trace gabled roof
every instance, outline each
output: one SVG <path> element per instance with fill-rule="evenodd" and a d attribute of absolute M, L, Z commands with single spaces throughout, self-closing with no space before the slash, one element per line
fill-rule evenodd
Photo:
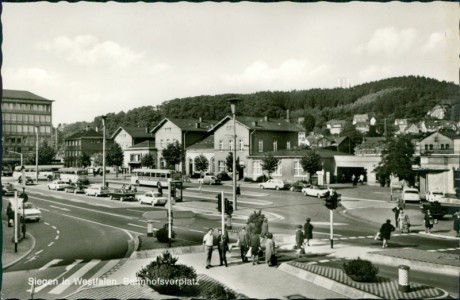
<path fill-rule="evenodd" d="M 140 149 L 156 149 L 155 147 L 155 143 L 153 141 L 147 140 L 142 142 L 131 146 L 126 148 L 125 150 Z"/>
<path fill-rule="evenodd" d="M 186 148 L 187 150 L 198 149 L 214 149 L 214 135 L 212 134 L 191 145 Z"/>
<path fill-rule="evenodd" d="M 354 114 L 353 121 L 360 122 L 364 122 L 369 120 L 369 118 L 368 114 L 356 114 L 355 116 Z"/>
<path fill-rule="evenodd" d="M 339 137 L 335 138 L 335 141 L 336 145 L 340 145 L 342 143 L 346 140 L 350 138 L 347 136 L 343 136 L 345 137 Z"/>
<path fill-rule="evenodd" d="M 168 121 L 172 122 L 174 124 L 178 127 L 183 131 L 188 131 L 205 132 L 209 130 L 213 125 L 217 123 L 217 121 L 213 120 L 204 120 L 194 119 L 184 119 L 168 118 L 164 118 L 149 132 L 154 133 L 162 126 Z M 199 124 L 198 126 L 196 125 Z"/>
<path fill-rule="evenodd" d="M 446 138 L 451 139 L 455 136 L 455 134 L 451 135 L 449 134 L 441 133 L 438 131 L 434 131 L 436 132 L 432 132 L 421 138 L 418 140 L 421 142 L 426 139 L 433 135 L 438 134 L 436 135 L 440 135 Z"/>
<path fill-rule="evenodd" d="M 119 133 L 122 129 L 126 131 L 131 137 L 136 138 L 154 138 L 154 136 L 149 132 L 147 127 L 133 127 L 121 126 L 114 132 L 111 138 L 114 139 Z"/>
<path fill-rule="evenodd" d="M 79 132 L 73 134 L 65 138 L 66 139 L 72 139 L 91 138 L 98 138 L 103 139 L 103 134 L 93 129 L 86 129 L 88 130 L 83 130 Z"/>
<path fill-rule="evenodd" d="M 249 155 L 249 157 L 254 158 L 264 157 L 268 155 L 269 154 L 273 154 L 274 157 L 281 158 L 300 158 L 313 151 L 314 150 L 308 149 L 292 149 L 290 150 L 284 149 L 274 152 L 266 152 Z M 328 149 L 323 149 L 319 148 L 321 149 L 315 149 L 314 151 L 322 158 L 331 158 L 337 155 L 345 155 L 349 156 L 351 154 L 342 152 L 330 150 Z"/>
<path fill-rule="evenodd" d="M 50 100 L 34 94 L 30 92 L 26 91 L 16 90 L 10 90 L 4 89 L 2 92 L 2 98 L 14 99 L 19 100 L 36 100 L 53 102 L 55 100 Z"/>
<path fill-rule="evenodd" d="M 395 119 L 395 125 L 406 125 L 408 124 L 408 120 L 404 118 L 405 119 Z"/>
<path fill-rule="evenodd" d="M 311 146 L 311 144 L 316 144 L 319 140 L 323 139 L 323 135 L 318 135 L 314 134 L 316 135 L 310 135 L 305 137 L 307 141 L 308 140 Z"/>
<path fill-rule="evenodd" d="M 245 127 L 249 130 L 268 131 L 278 131 L 293 132 L 297 132 L 301 131 L 296 125 L 287 121 L 283 119 L 266 118 L 243 116 L 235 116 L 236 122 L 237 122 Z M 231 116 L 226 116 L 213 127 L 208 131 L 214 131 L 228 121 L 233 119 Z"/>
<path fill-rule="evenodd" d="M 326 124 L 329 124 L 331 126 L 340 126 L 344 127 L 346 123 L 346 121 L 345 120 L 331 119 L 333 120 L 329 120 Z"/>
<path fill-rule="evenodd" d="M 354 125 L 357 127 L 362 127 L 366 128 L 370 126 L 369 125 L 367 122 L 358 122 Z"/>
<path fill-rule="evenodd" d="M 366 137 L 360 145 L 357 145 L 357 148 L 360 149 L 372 149 L 386 144 L 386 140 L 385 137 Z"/>

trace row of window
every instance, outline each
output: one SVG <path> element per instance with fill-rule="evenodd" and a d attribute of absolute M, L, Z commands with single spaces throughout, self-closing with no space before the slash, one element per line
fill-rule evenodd
<path fill-rule="evenodd" d="M 2 114 L 4 122 L 18 122 L 37 123 L 51 123 L 51 115 L 22 114 L 8 113 L 4 113 Z"/>
<path fill-rule="evenodd" d="M 159 146 L 160 144 L 159 148 L 162 149 L 168 145 L 172 143 L 174 144 L 175 143 L 179 140 L 175 139 L 172 139 L 172 141 L 169 139 L 165 140 L 165 141 L 162 139 L 160 139 L 160 143 Z"/>
<path fill-rule="evenodd" d="M 36 141 L 35 136 L 32 136 L 28 137 L 25 136 L 21 137 L 8 137 L 4 138 L 4 144 L 8 145 L 15 144 L 35 145 L 36 143 Z M 39 143 L 42 144 L 45 140 L 49 140 L 49 138 L 39 137 Z"/>
<path fill-rule="evenodd" d="M 450 145 L 448 144 L 440 144 L 440 149 L 443 150 L 448 150 L 450 149 Z M 425 144 L 425 150 L 434 150 L 434 145 L 432 144 Z"/>
<path fill-rule="evenodd" d="M 66 141 L 65 142 L 65 146 L 81 146 L 81 140 L 68 140 Z M 95 143 L 99 144 L 102 143 L 102 140 L 96 139 L 92 139 L 90 140 L 85 140 L 85 142 L 91 143 Z"/>
<path fill-rule="evenodd" d="M 263 140 L 259 140 L 258 143 L 258 152 L 264 152 L 264 144 Z M 221 151 L 227 150 L 224 147 L 224 142 L 221 140 L 219 140 L 218 149 Z M 243 140 L 240 139 L 238 145 L 239 146 L 238 150 L 240 151 L 244 151 L 244 145 L 245 147 Z M 233 139 L 229 139 L 228 142 L 228 149 L 233 152 Z M 273 147 L 272 151 L 277 151 L 278 149 L 278 143 L 279 142 L 275 141 L 273 143 Z M 285 148 L 289 150 L 291 148 L 291 144 L 288 140 Z"/>
<path fill-rule="evenodd" d="M 65 151 L 65 156 L 68 157 L 79 157 L 81 155 L 81 151 L 77 150 L 73 151 Z"/>
<path fill-rule="evenodd" d="M 30 125 L 18 125 L 4 124 L 2 127 L 4 133 L 18 133 L 35 134 L 36 132 L 35 130 L 36 126 Z M 44 134 L 51 134 L 51 126 L 38 126 L 39 130 L 39 133 Z"/>
<path fill-rule="evenodd" d="M 47 112 L 51 112 L 51 105 L 47 104 L 35 104 L 15 103 L 2 103 L 2 111 L 24 111 Z"/>

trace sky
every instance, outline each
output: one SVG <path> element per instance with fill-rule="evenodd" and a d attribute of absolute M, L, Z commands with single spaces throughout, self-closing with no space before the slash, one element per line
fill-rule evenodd
<path fill-rule="evenodd" d="M 269 90 L 285 91 L 336 87 L 343 83 L 350 86 L 396 76 L 417 75 L 459 83 L 459 59 L 460 47 L 458 31 L 459 5 L 454 2 L 408 3 L 393 2 L 389 3 L 269 3 L 129 3 L 3 3 L 2 21 L 3 29 L 3 58 L 2 73 L 4 89 L 25 90 L 53 101 L 53 124 L 92 121 L 96 116 L 124 111 L 147 105 L 155 106 L 169 100 L 177 98 L 228 93 L 250 93 Z"/>

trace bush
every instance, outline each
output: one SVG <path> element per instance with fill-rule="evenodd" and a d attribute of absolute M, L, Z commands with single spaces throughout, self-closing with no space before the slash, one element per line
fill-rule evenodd
<path fill-rule="evenodd" d="M 352 260 L 343 264 L 343 270 L 349 277 L 355 281 L 362 282 L 373 282 L 375 279 L 379 271 L 379 268 L 373 265 L 370 261 L 366 260 L 361 260 L 358 256 L 358 259 Z"/>
<path fill-rule="evenodd" d="M 253 228 L 250 227 L 252 226 L 249 226 L 249 230 L 253 230 L 256 232 L 254 233 L 260 234 L 263 221 L 265 219 L 265 215 L 261 213 L 261 210 L 257 211 L 254 211 L 249 217 L 247 221 L 247 224 L 253 224 Z"/>
<path fill-rule="evenodd" d="M 186 265 L 176 264 L 178 258 L 175 258 L 166 250 L 162 255 L 157 257 L 155 262 L 154 260 L 148 265 L 136 273 L 137 278 L 159 293 L 169 295 L 193 295 L 195 292 L 195 285 L 197 282 L 197 277 L 195 269 Z"/>
<path fill-rule="evenodd" d="M 200 297 L 204 298 L 205 299 L 236 299 L 237 295 L 232 291 L 226 288 L 222 285 L 219 283 L 215 283 L 205 289 L 200 293 Z"/>
<path fill-rule="evenodd" d="M 165 224 L 163 227 L 158 230 L 155 234 L 155 236 L 159 242 L 163 243 L 167 243 L 168 241 L 168 224 Z M 173 229 L 172 232 L 172 239 L 174 239 L 176 235 L 176 234 Z"/>

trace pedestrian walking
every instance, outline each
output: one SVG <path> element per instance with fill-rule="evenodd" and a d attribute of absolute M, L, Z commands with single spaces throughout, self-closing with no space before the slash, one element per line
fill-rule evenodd
<path fill-rule="evenodd" d="M 296 237 L 296 249 L 298 249 L 299 253 L 299 255 L 305 253 L 303 246 L 304 240 L 304 233 L 302 230 L 302 225 L 298 225 L 296 231 L 295 235 Z"/>
<path fill-rule="evenodd" d="M 248 258 L 246 256 L 247 250 L 248 252 L 249 242 L 250 240 L 248 232 L 247 232 L 245 227 L 243 227 L 241 231 L 238 232 L 238 238 L 237 245 L 239 246 L 241 255 L 241 258 L 243 262 L 247 262 L 248 260 Z"/>
<path fill-rule="evenodd" d="M 264 218 L 261 228 L 261 236 L 262 238 L 266 236 L 266 235 L 269 231 L 268 223 L 268 219 L 266 218 Z"/>
<path fill-rule="evenodd" d="M 431 232 L 432 227 L 433 229 L 434 220 L 430 212 L 430 210 L 426 210 L 424 217 L 425 232 L 428 234 L 432 233 Z"/>
<path fill-rule="evenodd" d="M 453 216 L 453 228 L 456 233 L 456 237 L 460 237 L 460 212 L 456 212 Z"/>
<path fill-rule="evenodd" d="M 390 240 L 391 234 L 395 229 L 395 227 L 391 224 L 391 220 L 389 219 L 387 219 L 385 223 L 381 226 L 380 231 L 380 236 L 383 240 L 382 248 L 388 247 L 388 241 Z"/>
<path fill-rule="evenodd" d="M 361 174 L 359 177 L 359 181 L 361 184 L 362 186 L 364 183 L 364 174 Z"/>
<path fill-rule="evenodd" d="M 159 184 L 157 190 L 161 197 L 163 194 L 161 183 L 160 186 Z"/>
<path fill-rule="evenodd" d="M 353 184 L 353 186 L 356 186 L 356 177 L 353 173 L 351 179 L 351 180 Z"/>
<path fill-rule="evenodd" d="M 202 190 L 202 181 L 199 181 L 199 191 L 201 194 Z"/>
<path fill-rule="evenodd" d="M 207 256 L 206 263 L 206 269 L 208 269 L 211 267 L 211 263 L 213 248 L 214 242 L 213 229 L 211 228 L 210 227 L 208 231 L 205 235 L 203 239 L 203 244 L 205 245 L 206 249 Z"/>
<path fill-rule="evenodd" d="M 400 210 L 399 206 L 397 206 L 392 209 L 392 210 L 394 213 L 395 217 L 395 221 L 396 227 L 400 228 L 399 227 L 399 221 L 398 217 L 399 219 Z"/>
<path fill-rule="evenodd" d="M 239 184 L 236 188 L 236 196 L 239 197 L 241 195 L 241 191 L 240 186 Z"/>
<path fill-rule="evenodd" d="M 271 263 L 273 260 L 272 256 L 275 255 L 275 243 L 273 239 L 273 235 L 271 233 L 267 233 L 267 238 L 265 242 L 265 263 L 269 266 L 271 266 Z"/>
<path fill-rule="evenodd" d="M 225 267 L 228 267 L 226 256 L 226 254 L 228 250 L 228 239 L 229 239 L 227 230 L 223 230 L 225 231 L 223 233 L 221 228 L 218 229 L 217 243 L 219 255 L 220 262 L 220 266 L 224 265 L 225 263 Z"/>
<path fill-rule="evenodd" d="M 14 219 L 14 212 L 12 208 L 12 204 L 10 203 L 8 203 L 8 205 L 6 209 L 7 218 L 8 222 L 8 227 L 13 227 Z"/>
<path fill-rule="evenodd" d="M 250 242 L 252 261 L 253 265 L 254 265 L 258 264 L 259 256 L 259 252 L 261 249 L 260 239 L 260 235 L 254 232 L 254 233 L 251 234 Z"/>
<path fill-rule="evenodd" d="M 306 241 L 306 245 L 309 246 L 311 245 L 309 243 L 311 239 L 313 239 L 313 225 L 310 223 L 312 219 L 308 218 L 307 217 L 306 222 L 304 225 L 304 237 Z"/>
<path fill-rule="evenodd" d="M 408 230 L 409 218 L 408 216 L 402 208 L 398 216 L 398 227 L 400 232 L 403 232 L 404 230 Z"/>

